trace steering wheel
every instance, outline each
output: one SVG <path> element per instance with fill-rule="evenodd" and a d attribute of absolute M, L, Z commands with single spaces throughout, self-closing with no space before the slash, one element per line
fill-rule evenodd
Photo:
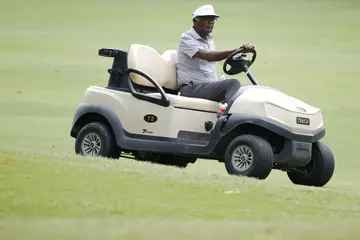
<path fill-rule="evenodd" d="M 238 74 L 240 73 L 247 70 L 254 62 L 256 58 L 256 53 L 255 49 L 247 50 L 240 48 L 236 50 L 233 53 L 228 56 L 223 65 L 223 70 L 225 74 L 232 75 Z M 246 53 L 252 53 L 253 55 L 251 60 L 247 59 Z M 240 57 L 235 57 L 238 53 L 242 53 Z M 227 65 L 230 65 L 231 67 L 228 71 L 227 69 Z"/>

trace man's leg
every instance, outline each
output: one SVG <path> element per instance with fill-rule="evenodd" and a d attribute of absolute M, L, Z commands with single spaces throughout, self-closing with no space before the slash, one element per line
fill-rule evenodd
<path fill-rule="evenodd" d="M 181 96 L 200 98 L 206 99 L 219 102 L 224 101 L 228 103 L 232 97 L 239 89 L 241 85 L 239 80 L 233 79 L 228 79 L 220 81 L 206 83 L 185 85 L 180 88 Z"/>

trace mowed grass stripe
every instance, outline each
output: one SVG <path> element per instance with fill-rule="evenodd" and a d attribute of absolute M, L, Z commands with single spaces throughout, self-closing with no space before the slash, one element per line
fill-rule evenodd
<path fill-rule="evenodd" d="M 242 239 L 293 239 L 297 240 L 308 239 L 326 239 L 330 240 L 347 239 L 357 239 L 360 233 L 358 226 L 360 222 L 356 219 L 347 220 L 338 222 L 329 220 L 322 222 L 279 221 L 270 223 L 240 220 L 236 221 L 228 220 L 201 220 L 197 219 L 189 220 L 181 220 L 150 218 L 134 218 L 113 217 L 109 218 L 90 218 L 68 219 L 36 219 L 29 221 L 20 220 L 0 222 L 0 228 L 4 229 L 0 233 L 1 239 L 28 239 L 30 235 L 34 239 L 95 239 L 124 239 L 128 240 L 149 239 L 172 239 L 176 240 L 189 239 L 237 239 L 240 235 Z"/>

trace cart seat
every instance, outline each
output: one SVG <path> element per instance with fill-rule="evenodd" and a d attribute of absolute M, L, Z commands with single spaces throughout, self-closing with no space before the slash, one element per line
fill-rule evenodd
<path fill-rule="evenodd" d="M 176 90 L 178 89 L 178 85 L 176 77 L 176 64 L 177 50 L 168 50 L 160 55 L 155 49 L 145 45 L 137 44 L 130 45 L 128 52 L 128 67 L 142 72 L 149 76 L 161 86 L 169 89 Z M 171 94 L 167 94 L 170 101 L 170 105 L 180 108 L 201 110 L 205 111 L 218 112 L 220 103 L 204 99 L 187 97 Z M 154 87 L 152 83 L 138 74 L 130 73 L 131 80 L 140 86 Z M 160 93 L 148 93 L 149 95 L 160 98 Z"/>
<path fill-rule="evenodd" d="M 144 73 L 149 76 L 161 86 L 169 89 L 176 90 L 178 89 L 178 86 L 176 76 L 176 50 L 167 50 L 161 55 L 153 48 L 145 45 L 137 44 L 132 44 L 128 51 L 128 56 L 127 60 L 128 68 L 135 69 Z M 145 78 L 135 73 L 130 73 L 132 81 L 141 86 L 154 87 L 152 83 Z"/>

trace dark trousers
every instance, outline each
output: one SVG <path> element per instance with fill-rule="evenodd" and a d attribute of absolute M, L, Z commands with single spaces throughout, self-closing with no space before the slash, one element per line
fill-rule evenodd
<path fill-rule="evenodd" d="M 181 96 L 199 98 L 220 102 L 224 102 L 228 103 L 232 97 L 239 89 L 241 85 L 239 80 L 233 79 L 220 80 L 220 81 L 204 83 L 194 84 L 191 82 L 190 84 L 181 86 L 180 89 Z"/>

